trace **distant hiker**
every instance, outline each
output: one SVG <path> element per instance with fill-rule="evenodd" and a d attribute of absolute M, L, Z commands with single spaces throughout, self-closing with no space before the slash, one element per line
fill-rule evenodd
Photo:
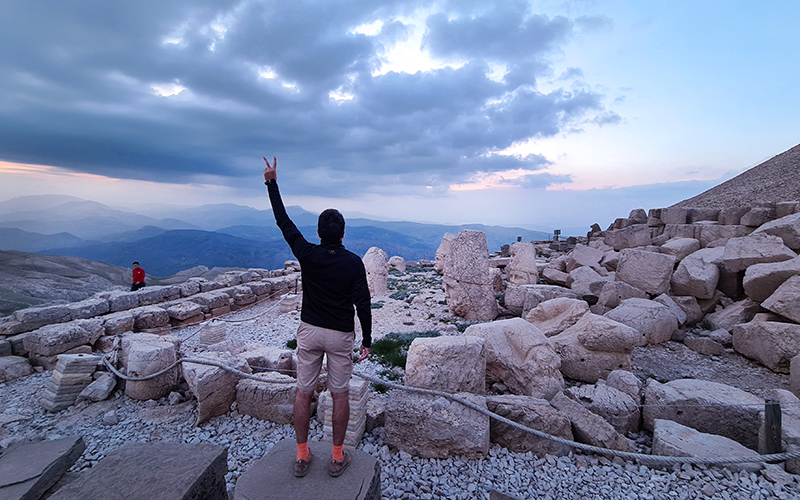
<path fill-rule="evenodd" d="M 132 282 L 131 291 L 135 291 L 141 288 L 145 287 L 145 270 L 139 266 L 139 262 L 133 262 L 132 278 Z"/>
<path fill-rule="evenodd" d="M 345 223 L 343 216 L 336 209 L 328 209 L 319 214 L 317 235 L 322 239 L 319 245 L 308 243 L 286 213 L 278 188 L 276 178 L 277 158 L 272 167 L 264 156 L 266 165 L 263 174 L 276 222 L 300 264 L 304 292 L 301 310 L 301 323 L 297 331 L 297 387 L 294 408 L 294 423 L 297 445 L 297 457 L 295 463 L 295 476 L 304 477 L 313 458 L 308 447 L 308 436 L 311 400 L 321 370 L 323 355 L 327 355 L 327 385 L 333 400 L 333 448 L 329 474 L 334 477 L 340 476 L 352 461 L 351 453 L 343 448 L 349 417 L 349 386 L 353 365 L 353 349 L 355 338 L 354 305 L 361 325 L 363 338 L 359 351 L 358 362 L 369 356 L 371 343 L 371 321 L 370 298 L 365 269 L 361 259 L 342 245 Z"/>

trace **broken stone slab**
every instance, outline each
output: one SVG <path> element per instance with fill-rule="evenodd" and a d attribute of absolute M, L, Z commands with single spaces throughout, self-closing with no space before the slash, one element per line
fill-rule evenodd
<path fill-rule="evenodd" d="M 228 338 L 220 342 L 209 345 L 205 348 L 209 351 L 226 352 L 235 355 L 243 353 L 247 350 L 247 346 L 242 340 L 235 338 Z"/>
<path fill-rule="evenodd" d="M 246 351 L 242 352 L 239 356 L 245 359 L 255 374 L 256 373 L 267 371 L 273 371 L 294 377 L 293 360 L 292 351 L 276 347 L 266 346 L 259 344 L 249 344 Z"/>
<path fill-rule="evenodd" d="M 458 403 L 442 397 L 401 392 L 389 399 L 386 409 L 385 430 L 385 443 L 393 449 L 397 449 L 422 458 L 446 458 L 452 455 L 457 455 L 469 458 L 484 458 L 488 452 L 490 443 L 490 426 L 489 417 Z M 459 393 L 458 396 L 482 408 L 486 408 L 485 397 L 466 393 Z"/>
<path fill-rule="evenodd" d="M 711 356 L 714 355 L 718 356 L 723 354 L 725 350 L 724 346 L 708 337 L 689 335 L 682 342 L 690 349 L 700 354 Z"/>
<path fill-rule="evenodd" d="M 646 224 L 636 224 L 620 229 L 614 229 L 605 232 L 604 241 L 605 244 L 613 247 L 617 251 L 624 249 L 648 245 L 652 243 L 652 237 L 651 228 Z"/>
<path fill-rule="evenodd" d="M 567 263 L 566 272 L 568 273 L 579 267 L 586 266 L 596 269 L 600 267 L 600 262 L 603 257 L 604 252 L 598 249 L 579 244 L 578 244 L 569 255 Z"/>
<path fill-rule="evenodd" d="M 745 237 L 730 239 L 724 248 L 723 260 L 724 266 L 728 271 L 735 272 L 745 270 L 750 266 L 757 264 L 780 262 L 796 258 L 797 254 L 784 244 L 781 238 L 761 232 L 756 232 Z"/>
<path fill-rule="evenodd" d="M 509 395 L 489 396 L 486 401 L 487 407 L 490 411 L 524 426 L 567 440 L 572 441 L 573 437 L 571 422 L 564 414 L 553 408 L 547 400 L 527 396 Z M 490 430 L 491 442 L 498 444 L 514 452 L 523 453 L 530 451 L 537 456 L 542 458 L 547 455 L 562 456 L 570 453 L 571 447 L 548 439 L 542 438 L 516 428 L 506 423 L 493 419 L 490 423 Z"/>
<path fill-rule="evenodd" d="M 70 311 L 68 305 L 53 305 L 55 306 L 35 307 L 18 310 L 11 315 L 12 319 L 18 321 L 26 327 L 21 331 L 29 331 L 40 327 L 46 325 L 70 321 Z"/>
<path fill-rule="evenodd" d="M 618 390 L 630 396 L 638 406 L 641 402 L 641 395 L 642 383 L 632 372 L 623 370 L 615 370 L 609 374 L 606 380 L 606 384 L 607 386 Z"/>
<path fill-rule="evenodd" d="M 780 237 L 786 246 L 796 251 L 800 251 L 800 213 L 796 213 L 765 223 L 755 230 L 755 233 L 764 233 Z"/>
<path fill-rule="evenodd" d="M 128 311 L 121 311 L 102 316 L 104 331 L 104 335 L 113 336 L 119 333 L 132 331 L 134 327 L 134 315 Z"/>
<path fill-rule="evenodd" d="M 754 228 L 741 225 L 703 225 L 699 227 L 699 238 L 702 248 L 711 247 L 714 242 L 720 242 L 724 246 L 730 238 L 742 237 L 752 233 Z"/>
<path fill-rule="evenodd" d="M 98 298 L 93 298 L 69 304 L 67 306 L 70 312 L 70 317 L 72 320 L 81 319 L 87 319 L 108 313 L 110 309 L 110 305 L 107 300 Z"/>
<path fill-rule="evenodd" d="M 656 419 L 654 423 L 652 454 L 664 456 L 678 456 L 708 458 L 731 457 L 760 457 L 759 453 L 742 445 L 734 440 L 716 434 L 700 432 L 692 428 L 670 420 Z M 762 469 L 764 464 L 760 462 L 752 462 L 750 463 L 738 463 L 724 464 L 723 467 L 736 471 L 756 472 Z"/>
<path fill-rule="evenodd" d="M 189 300 L 207 308 L 209 311 L 224 307 L 229 307 L 231 303 L 231 299 L 229 295 L 219 290 L 216 290 L 198 294 L 191 296 Z"/>
<path fill-rule="evenodd" d="M 514 242 L 510 248 L 511 260 L 509 264 L 505 269 L 511 286 L 519 286 L 527 284 L 537 284 L 539 276 L 536 259 L 536 249 L 532 243 L 526 242 Z"/>
<path fill-rule="evenodd" d="M 306 476 L 301 479 L 294 477 L 292 465 L 296 457 L 297 450 L 294 439 L 284 439 L 275 444 L 264 458 L 253 461 L 238 479 L 232 500 L 380 500 L 381 494 L 380 464 L 376 458 L 360 450 L 350 449 L 352 460 L 351 464 L 340 478 L 329 477 L 329 460 L 332 445 L 316 441 L 308 441 L 309 448 L 314 457 Z"/>
<path fill-rule="evenodd" d="M 560 270 L 550 267 L 546 267 L 542 272 L 542 277 L 548 284 L 562 286 L 566 287 L 569 276 L 566 272 L 558 271 Z"/>
<path fill-rule="evenodd" d="M 519 287 L 508 287 L 501 298 L 501 304 L 514 314 L 518 316 L 524 317 L 534 308 L 542 302 L 560 297 L 576 298 L 580 298 L 575 292 L 561 286 L 551 285 L 524 285 Z"/>
<path fill-rule="evenodd" d="M 116 312 L 123 311 L 139 307 L 139 296 L 136 292 L 114 291 L 104 292 L 98 295 L 101 298 L 103 298 L 109 301 L 110 309 L 111 312 Z"/>
<path fill-rule="evenodd" d="M 683 326 L 687 321 L 687 316 L 685 311 L 677 304 L 673 298 L 666 294 L 662 294 L 652 299 L 655 301 L 662 304 L 668 308 L 676 318 L 679 326 Z"/>
<path fill-rule="evenodd" d="M 236 387 L 236 394 L 237 410 L 241 413 L 261 420 L 283 424 L 292 424 L 296 386 L 295 379 L 286 375 L 272 373 L 257 375 L 264 378 L 263 382 L 250 379 L 240 379 Z"/>
<path fill-rule="evenodd" d="M 465 330 L 464 335 L 478 337 L 485 340 L 486 380 L 489 385 L 499 382 L 506 385 L 513 393 L 546 399 L 561 391 L 564 383 L 560 370 L 561 360 L 541 331 L 520 317 L 511 319 L 472 325 Z"/>
<path fill-rule="evenodd" d="M 469 392 L 477 394 L 485 394 L 487 363 L 486 342 L 484 338 L 466 334 L 455 337 L 446 336 L 427 338 L 419 337 L 413 340 L 408 349 L 405 376 L 405 383 L 410 386 L 454 392 Z"/>
<path fill-rule="evenodd" d="M 0 359 L 0 383 L 24 377 L 32 373 L 34 370 L 26 358 L 18 356 L 2 356 Z"/>
<path fill-rule="evenodd" d="M 670 339 L 673 333 L 678 327 L 678 320 L 668 307 L 658 302 L 639 298 L 624 299 L 619 306 L 604 315 L 605 317 L 633 328 L 643 335 L 648 345 L 663 343 Z"/>
<path fill-rule="evenodd" d="M 800 323 L 800 275 L 795 275 L 787 280 L 776 289 L 761 305 L 764 308 L 789 319 L 796 323 Z"/>
<path fill-rule="evenodd" d="M 669 240 L 660 247 L 660 252 L 675 257 L 677 261 L 681 261 L 682 259 L 701 248 L 700 241 L 693 238 L 674 238 Z"/>
<path fill-rule="evenodd" d="M 639 431 L 641 414 L 638 403 L 629 395 L 605 384 L 602 380 L 594 385 L 589 384 L 567 388 L 565 394 L 581 404 L 594 413 L 600 416 L 610 423 L 617 432 L 624 435 L 629 432 L 634 433 Z"/>
<path fill-rule="evenodd" d="M 600 290 L 597 294 L 598 299 L 596 303 L 604 308 L 603 313 L 618 306 L 622 300 L 633 298 L 637 298 L 648 299 L 648 294 L 637 288 L 621 281 L 609 281 L 601 284 Z"/>
<path fill-rule="evenodd" d="M 130 309 L 134 317 L 134 326 L 135 330 L 139 331 L 169 326 L 169 315 L 166 310 L 158 306 L 152 305 Z"/>
<path fill-rule="evenodd" d="M 227 413 L 230 409 L 231 404 L 236 400 L 236 387 L 240 376 L 216 366 L 186 362 L 182 364 L 184 377 L 191 391 L 198 400 L 196 425 L 200 425 L 214 417 Z M 245 360 L 225 353 L 212 352 L 202 355 L 202 357 L 228 366 L 250 375 L 251 371 Z"/>
<path fill-rule="evenodd" d="M 40 499 L 80 457 L 85 449 L 85 444 L 81 436 L 75 436 L 54 440 L 19 444 L 11 446 L 0 455 L 0 498 L 11 500 Z"/>
<path fill-rule="evenodd" d="M 74 320 L 66 323 L 48 325 L 40 328 L 25 337 L 24 342 L 25 350 L 32 354 L 43 356 L 53 356 L 82 345 L 92 345 L 104 332 L 102 320 L 97 319 Z"/>
<path fill-rule="evenodd" d="M 715 330 L 720 329 L 732 330 L 737 325 L 751 321 L 760 309 L 759 304 L 747 299 L 746 299 L 730 305 L 719 311 L 706 315 L 705 320 L 711 328 Z"/>
<path fill-rule="evenodd" d="M 706 248 L 698 250 L 687 256 L 680 262 L 671 279 L 671 286 L 673 294 L 684 296 L 693 296 L 700 299 L 707 299 L 712 298 L 717 287 L 720 277 L 720 271 L 719 267 L 722 263 L 724 248 Z"/>
<path fill-rule="evenodd" d="M 679 296 L 671 295 L 670 298 L 683 310 L 686 315 L 685 325 L 692 325 L 702 320 L 704 314 L 696 298 L 692 296 Z"/>
<path fill-rule="evenodd" d="M 78 396 L 75 403 L 79 403 L 82 401 L 97 402 L 107 400 L 115 389 L 117 382 L 116 377 L 111 373 L 106 372 L 101 374 L 100 377 L 91 382 Z"/>
<path fill-rule="evenodd" d="M 212 500 L 228 500 L 225 476 L 227 472 L 227 447 L 208 444 L 186 444 L 159 442 L 130 444 L 110 452 L 94 466 L 83 473 L 71 483 L 59 489 L 50 500 L 69 500 L 79 498 L 83 500 L 147 500 L 157 498 L 161 500 L 203 499 Z"/>
<path fill-rule="evenodd" d="M 793 259 L 776 263 L 756 264 L 748 267 L 744 274 L 743 283 L 744 290 L 747 296 L 752 300 L 758 302 L 762 302 L 768 298 L 779 286 L 789 278 L 796 275 L 800 275 L 800 256 Z"/>
<path fill-rule="evenodd" d="M 166 311 L 171 319 L 177 321 L 183 321 L 200 316 L 201 320 L 203 314 L 201 306 L 195 302 L 187 301 L 182 301 L 167 307 Z"/>
<path fill-rule="evenodd" d="M 644 427 L 653 431 L 655 419 L 671 420 L 703 432 L 718 434 L 734 440 L 753 450 L 757 449 L 760 414 L 764 408 L 764 399 L 732 386 L 709 381 L 690 379 L 680 379 L 662 384 L 650 378 L 645 389 L 643 416 Z"/>
<path fill-rule="evenodd" d="M 127 375 L 138 378 L 148 376 L 163 370 L 177 361 L 177 353 L 174 345 L 169 342 L 133 342 L 129 348 L 127 358 Z M 132 399 L 143 401 L 151 399 L 156 400 L 169 394 L 177 384 L 180 372 L 180 368 L 176 365 L 173 369 L 152 379 L 141 381 L 126 381 L 125 388 L 125 394 Z"/>
<path fill-rule="evenodd" d="M 789 373 L 790 360 L 800 352 L 800 325 L 796 324 L 770 321 L 753 321 L 753 322 L 737 325 L 731 330 L 734 349 L 741 354 L 758 361 L 775 372 L 784 373 Z"/>
<path fill-rule="evenodd" d="M 570 420 L 575 441 L 582 443 L 620 451 L 635 452 L 636 448 L 633 442 L 617 432 L 612 425 L 600 416 L 592 412 L 579 403 L 571 399 L 563 393 L 559 393 L 550 401 L 551 405 L 565 415 Z"/>
<path fill-rule="evenodd" d="M 585 301 L 577 299 L 563 297 L 546 301 L 541 303 L 529 312 L 525 320 L 534 325 L 548 337 L 560 333 L 574 324 L 585 314 L 589 311 L 589 306 Z"/>
<path fill-rule="evenodd" d="M 620 252 L 619 262 L 617 266 L 616 281 L 622 281 L 643 291 L 656 295 L 668 292 L 676 258 L 674 256 L 627 248 Z"/>
<path fill-rule="evenodd" d="M 750 227 L 758 227 L 776 218 L 776 212 L 775 208 L 769 207 L 754 207 L 740 218 L 740 224 Z"/>

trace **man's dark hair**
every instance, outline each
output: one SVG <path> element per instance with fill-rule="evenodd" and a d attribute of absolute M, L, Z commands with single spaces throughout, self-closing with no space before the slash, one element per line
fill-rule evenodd
<path fill-rule="evenodd" d="M 137 261 L 135 262 L 133 262 L 132 265 L 139 265 L 139 262 Z"/>
<path fill-rule="evenodd" d="M 325 209 L 320 215 L 318 219 L 318 232 L 319 236 L 323 242 L 338 243 L 341 241 L 344 235 L 345 225 L 345 220 L 341 213 L 335 209 Z"/>

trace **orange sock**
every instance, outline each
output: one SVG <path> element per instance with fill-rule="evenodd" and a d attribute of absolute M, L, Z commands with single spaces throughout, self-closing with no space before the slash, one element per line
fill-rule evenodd
<path fill-rule="evenodd" d="M 337 446 L 333 445 L 332 457 L 333 459 L 338 461 L 342 461 L 343 459 L 343 445 Z"/>
<path fill-rule="evenodd" d="M 308 441 L 303 443 L 297 443 L 297 460 L 307 460 L 310 454 L 308 445 Z"/>

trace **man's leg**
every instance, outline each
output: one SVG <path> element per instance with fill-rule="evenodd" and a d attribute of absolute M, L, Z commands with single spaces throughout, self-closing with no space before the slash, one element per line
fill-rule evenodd
<path fill-rule="evenodd" d="M 297 390 L 294 405 L 294 414 L 293 418 L 296 437 L 296 442 L 301 445 L 306 444 L 304 456 L 300 456 L 300 446 L 298 448 L 298 459 L 308 459 L 308 454 L 307 445 L 310 421 L 310 412 L 311 400 L 313 395 L 313 391 L 307 391 Z"/>
<path fill-rule="evenodd" d="M 340 393 L 332 393 L 333 405 L 332 432 L 333 431 L 333 450 L 332 459 L 342 461 L 342 452 L 348 424 L 350 410 L 349 407 L 349 392 L 344 392 Z"/>
<path fill-rule="evenodd" d="M 324 352 L 318 348 L 317 341 L 316 328 L 302 322 L 297 331 L 298 346 L 297 351 L 297 385 L 293 419 L 295 429 L 298 452 L 296 460 L 309 460 L 308 441 L 308 436 L 310 420 L 310 405 L 316 383 L 321 369 L 322 359 Z"/>

